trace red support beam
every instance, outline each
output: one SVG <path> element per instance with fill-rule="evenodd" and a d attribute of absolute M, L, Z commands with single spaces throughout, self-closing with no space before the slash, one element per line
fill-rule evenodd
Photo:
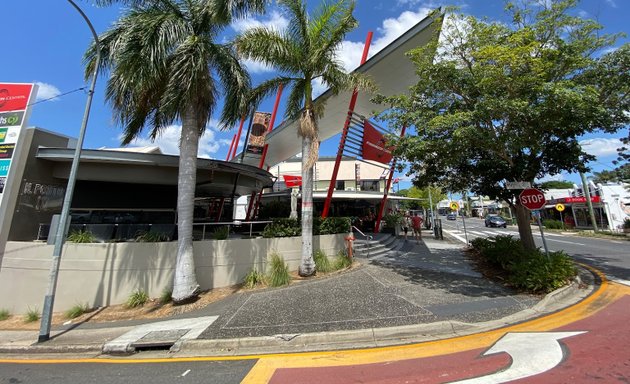
<path fill-rule="evenodd" d="M 352 94 L 349 105 L 348 114 L 344 125 L 336 159 L 323 210 L 322 213 L 322 218 L 326 218 L 328 215 L 333 193 L 337 178 L 340 164 L 351 120 L 351 116 L 354 111 L 358 94 L 358 90 L 355 88 Z M 373 33 L 370 31 L 367 36 L 360 64 L 364 64 L 368 55 Z"/>
<path fill-rule="evenodd" d="M 230 160 L 232 150 L 236 139 L 236 135 L 234 135 L 232 140 L 228 151 L 226 157 L 226 161 Z"/>
<path fill-rule="evenodd" d="M 267 133 L 271 132 L 274 126 L 277 113 L 283 89 L 283 85 L 281 83 L 278 89 L 277 94 L 274 106 L 270 120 L 268 129 Z M 268 149 L 268 144 L 265 144 L 261 158 L 259 164 L 259 168 L 263 168 L 267 153 Z"/>
<path fill-rule="evenodd" d="M 230 160 L 231 160 L 235 157 L 239 141 L 242 133 L 242 129 L 245 121 L 245 115 L 243 115 L 243 117 L 241 119 L 237 134 L 236 135 L 236 139 L 232 153 L 229 159 Z"/>
<path fill-rule="evenodd" d="M 380 205 L 379 210 L 375 224 L 374 233 L 378 233 L 380 229 L 380 225 L 383 215 L 384 209 L 386 204 L 389 191 L 391 187 L 392 179 L 394 173 L 396 161 L 392 159 L 392 162 L 388 179 L 382 200 Z M 406 129 L 406 125 L 402 127 L 400 138 L 404 137 Z"/>

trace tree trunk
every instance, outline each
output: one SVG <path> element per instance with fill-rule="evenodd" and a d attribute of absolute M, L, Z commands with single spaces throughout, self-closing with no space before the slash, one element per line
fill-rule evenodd
<path fill-rule="evenodd" d="M 312 238 L 313 222 L 313 167 L 305 168 L 306 163 L 309 157 L 312 139 L 303 135 L 302 140 L 302 204 L 301 208 L 302 218 L 302 252 L 301 263 L 298 271 L 300 276 L 309 276 L 314 275 L 316 271 L 313 256 Z"/>
<path fill-rule="evenodd" d="M 193 226 L 194 202 L 196 183 L 197 156 L 199 137 L 198 124 L 192 111 L 187 111 L 182 117 L 182 126 L 180 142 L 180 149 L 178 183 L 177 211 L 178 235 L 178 249 L 173 286 L 172 298 L 174 302 L 181 302 L 195 297 L 200 289 L 196 279 L 195 267 L 193 253 L 193 242 L 192 238 Z"/>
<path fill-rule="evenodd" d="M 529 210 L 520 204 L 516 204 L 515 209 L 517 222 L 520 238 L 525 248 L 530 250 L 537 249 L 533 238 L 530 221 L 531 215 Z"/>

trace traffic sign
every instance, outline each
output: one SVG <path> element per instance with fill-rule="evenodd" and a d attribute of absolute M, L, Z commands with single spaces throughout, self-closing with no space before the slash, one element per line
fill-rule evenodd
<path fill-rule="evenodd" d="M 529 188 L 522 191 L 519 196 L 519 200 L 521 204 L 530 210 L 535 210 L 543 208 L 546 202 L 546 200 L 543 192 L 537 189 L 533 188 Z"/>
<path fill-rule="evenodd" d="M 559 203 L 560 204 L 556 204 L 555 208 L 560 212 L 564 211 L 565 210 L 565 206 L 564 205 Z"/>
<path fill-rule="evenodd" d="M 450 207 L 451 209 L 455 211 L 459 210 L 459 206 L 457 202 L 451 202 Z"/>

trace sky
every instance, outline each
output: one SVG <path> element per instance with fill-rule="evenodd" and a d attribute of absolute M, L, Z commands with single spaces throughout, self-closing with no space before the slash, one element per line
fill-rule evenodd
<path fill-rule="evenodd" d="M 0 12 L 3 16 L 2 60 L 0 64 L 0 82 L 35 83 L 39 85 L 38 98 L 29 121 L 29 126 L 36 126 L 72 137 L 78 136 L 86 101 L 86 92 L 89 82 L 84 79 L 82 56 L 93 37 L 85 22 L 67 1 L 35 0 L 5 1 L 0 2 Z M 356 0 L 355 18 L 360 22 L 358 28 L 348 34 L 339 52 L 339 57 L 349 72 L 358 66 L 366 35 L 371 30 L 374 35 L 369 55 L 373 55 L 426 16 L 429 11 L 439 6 L 456 5 L 465 13 L 480 17 L 507 22 L 503 0 L 453 0 L 449 1 L 397 0 Z M 104 97 L 106 77 L 100 77 L 97 84 L 83 148 L 119 147 L 122 128 L 115 124 L 111 109 Z M 630 13 L 630 0 L 582 0 L 574 12 L 580 16 L 595 19 L 603 25 L 605 33 L 630 32 L 627 18 Z M 581 138 L 586 151 L 597 156 L 597 161 L 589 163 L 593 171 L 610 170 L 619 144 L 618 138 L 629 135 L 627 129 L 612 135 L 594 133 Z M 199 156 L 224 160 L 237 126 L 227 132 L 219 130 L 216 120 L 211 120 L 200 142 Z M 230 26 L 222 37 L 226 41 L 236 34 L 254 26 L 271 25 L 282 28 L 288 24 L 286 19 L 273 4 L 266 14 L 237 21 Z M 119 7 L 96 7 L 88 0 L 75 0 L 91 20 L 97 33 L 104 33 L 125 10 Z M 147 139 L 136 140 L 134 146 L 159 145 L 164 153 L 178 154 L 178 126 L 167 127 L 155 143 Z M 270 69 L 254 63 L 247 63 L 254 85 L 273 74 Z M 322 143 L 320 155 L 334 155 L 339 141 L 337 136 Z M 260 105 L 258 110 L 271 112 L 275 96 L 271 96 Z M 578 182 L 578 175 L 560 174 L 546 177 Z M 409 177 L 401 173 L 400 189 L 410 187 Z M 281 104 L 276 126 L 281 122 L 284 109 Z M 628 42 L 628 37 L 621 37 L 615 46 Z M 308 1 L 309 8 L 315 8 L 320 1 Z"/>

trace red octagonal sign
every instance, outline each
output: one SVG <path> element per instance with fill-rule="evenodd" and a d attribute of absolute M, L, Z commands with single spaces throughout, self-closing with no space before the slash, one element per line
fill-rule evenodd
<path fill-rule="evenodd" d="M 546 202 L 546 200 L 543 192 L 537 189 L 533 188 L 529 188 L 522 191 L 519 196 L 519 200 L 521 204 L 530 210 L 535 210 L 543 208 Z"/>

